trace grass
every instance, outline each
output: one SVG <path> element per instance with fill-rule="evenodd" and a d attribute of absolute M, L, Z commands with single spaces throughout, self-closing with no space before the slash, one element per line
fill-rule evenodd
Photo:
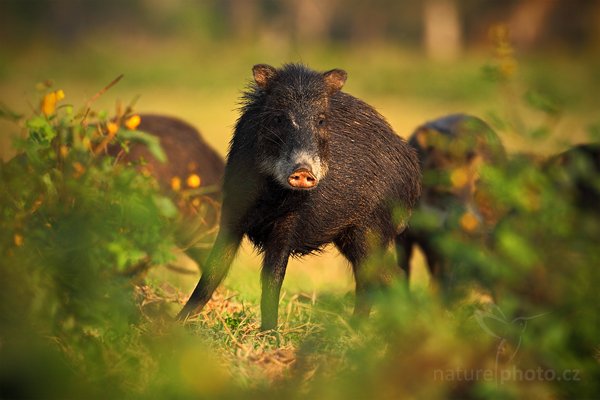
<path fill-rule="evenodd" d="M 321 363 L 342 362 L 346 341 L 360 341 L 358 328 L 349 324 L 354 302 L 354 284 L 350 268 L 345 259 L 332 247 L 328 247 L 323 254 L 290 260 L 280 298 L 279 326 L 276 334 L 272 332 L 260 332 L 260 272 L 261 258 L 252 248 L 250 243 L 245 241 L 225 281 L 201 313 L 188 321 L 188 327 L 193 334 L 207 340 L 216 357 L 239 387 L 260 388 L 287 379 L 292 371 L 297 374 L 296 368 L 307 369 L 301 373 L 309 380 Z M 167 306 L 169 315 L 174 315 L 180 309 L 197 282 L 199 276 L 197 268 L 192 261 L 180 254 L 175 264 L 188 270 L 192 274 L 183 274 L 161 267 L 153 268 L 146 280 L 151 285 L 140 288 L 145 299 L 141 302 L 149 318 L 158 318 L 157 310 Z M 428 290 L 429 277 L 424 265 L 421 253 L 417 250 L 410 282 L 415 290 Z M 323 359 L 313 361 L 307 365 L 305 360 L 298 367 L 298 355 L 307 344 L 316 340 L 328 349 L 322 353 Z M 326 330 L 337 329 L 341 342 L 331 343 L 324 338 L 332 334 Z"/>

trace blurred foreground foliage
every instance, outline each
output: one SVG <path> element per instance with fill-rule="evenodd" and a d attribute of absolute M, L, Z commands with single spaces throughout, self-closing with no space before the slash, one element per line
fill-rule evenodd
<path fill-rule="evenodd" d="M 112 118 L 89 110 L 89 104 L 79 112 L 61 103 L 64 93 L 47 89 L 38 113 L 23 122 L 25 135 L 15 143 L 20 155 L 1 165 L 0 218 L 0 396 L 4 398 L 294 398 L 454 398 L 593 397 L 600 393 L 600 279 L 598 239 L 600 232 L 599 206 L 585 207 L 576 202 L 577 182 L 587 182 L 600 193 L 599 175 L 584 155 L 567 165 L 543 163 L 525 155 L 513 157 L 504 167 L 484 169 L 481 179 L 492 204 L 501 216 L 483 237 L 475 235 L 460 222 L 464 211 L 458 203 L 443 226 L 428 225 L 453 267 L 454 290 L 450 303 L 428 290 L 414 288 L 409 294 L 402 284 L 376 296 L 376 312 L 369 320 L 348 324 L 351 298 L 293 296 L 282 301 L 282 323 L 278 333 L 257 333 L 258 307 L 217 295 L 200 317 L 184 327 L 169 320 L 167 303 L 179 300 L 156 287 L 144 285 L 128 272 L 140 262 L 167 263 L 173 258 L 174 241 L 172 224 L 177 212 L 170 199 L 161 194 L 154 180 L 101 154 L 107 140 L 144 140 L 160 156 L 160 148 L 142 133 L 137 134 L 128 108 Z M 472 293 L 474 284 L 495 297 L 493 304 Z M 426 223 L 432 219 L 416 215 L 413 224 Z M 5 111 L 3 116 L 18 119 L 18 115 Z"/>
<path fill-rule="evenodd" d="M 110 370 L 127 371 L 122 365 L 139 361 L 134 338 L 140 334 L 135 325 L 140 320 L 129 271 L 141 262 L 160 264 L 172 259 L 173 237 L 170 224 L 177 211 L 171 200 L 158 192 L 156 182 L 133 168 L 115 164 L 113 159 L 102 154 L 109 141 L 145 140 L 159 157 L 161 151 L 151 136 L 135 131 L 136 117 L 127 116 L 129 109 L 110 119 L 106 113 L 94 113 L 87 105 L 77 112 L 69 104 L 61 105 L 64 95 L 60 90 L 54 91 L 42 85 L 44 93 L 38 112 L 23 122 L 24 136 L 15 142 L 19 155 L 0 166 L 1 191 L 0 244 L 2 263 L 0 270 L 0 338 L 2 397 L 50 397 L 54 394 L 79 397 L 69 385 L 63 385 L 59 380 L 69 377 L 75 385 L 78 375 L 113 380 Z"/>

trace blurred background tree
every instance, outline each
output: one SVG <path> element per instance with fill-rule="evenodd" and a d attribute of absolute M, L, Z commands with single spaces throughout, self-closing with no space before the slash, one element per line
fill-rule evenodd
<path fill-rule="evenodd" d="M 3 46 L 24 46 L 41 38 L 50 38 L 63 45 L 74 44 L 85 39 L 91 32 L 116 30 L 123 33 L 140 31 L 157 36 L 186 34 L 194 32 L 211 40 L 238 40 L 248 42 L 275 35 L 282 41 L 293 43 L 397 42 L 402 46 L 421 48 L 434 58 L 441 57 L 440 52 L 448 52 L 458 56 L 462 50 L 475 48 L 486 40 L 487 28 L 494 23 L 506 22 L 512 34 L 512 40 L 518 49 L 545 50 L 557 47 L 574 52 L 596 49 L 600 33 L 600 3 L 593 0 L 572 1 L 566 0 L 509 0 L 505 1 L 443 0 L 428 0 L 420 2 L 377 0 L 367 4 L 358 0 L 309 0 L 305 1 L 283 0 L 172 0 L 165 2 L 153 0 L 103 1 L 46 0 L 26 1 L 5 0 L 0 3 L 0 31 L 4 39 Z"/>

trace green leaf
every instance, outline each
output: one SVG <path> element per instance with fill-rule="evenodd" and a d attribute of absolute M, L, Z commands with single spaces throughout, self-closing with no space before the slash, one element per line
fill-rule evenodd
<path fill-rule="evenodd" d="M 167 160 L 167 158 L 160 144 L 160 141 L 157 137 L 145 132 L 136 130 L 130 130 L 120 129 L 117 134 L 117 136 L 120 140 L 124 140 L 135 141 L 145 144 L 152 155 L 159 161 L 163 163 Z"/>
<path fill-rule="evenodd" d="M 529 106 L 533 108 L 554 116 L 560 114 L 561 110 L 560 104 L 557 100 L 552 98 L 548 95 L 538 91 L 530 90 L 524 94 L 524 99 Z"/>
<path fill-rule="evenodd" d="M 35 141 L 39 143 L 46 144 L 51 142 L 57 135 L 57 133 L 46 118 L 39 116 L 31 118 L 27 121 L 26 126 L 30 132 L 30 138 Z"/>
<path fill-rule="evenodd" d="M 162 196 L 154 196 L 154 202 L 156 206 L 164 217 L 169 218 L 173 218 L 177 216 L 178 212 L 177 208 L 169 198 Z"/>
<path fill-rule="evenodd" d="M 534 249 L 530 244 L 527 239 L 512 231 L 504 230 L 499 236 L 499 247 L 504 254 L 517 264 L 525 267 L 529 267 L 536 263 L 538 259 L 537 255 Z"/>
<path fill-rule="evenodd" d="M 58 192 L 54 182 L 53 181 L 49 173 L 45 173 L 47 174 L 42 175 L 41 180 L 46 190 L 45 189 L 47 196 L 48 194 L 48 198 L 53 200 L 57 198 L 58 196 Z"/>

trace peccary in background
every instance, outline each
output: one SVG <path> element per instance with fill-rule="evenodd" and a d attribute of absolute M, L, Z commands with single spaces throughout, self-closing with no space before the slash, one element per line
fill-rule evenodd
<path fill-rule="evenodd" d="M 182 218 L 176 235 L 178 243 L 188 256 L 200 266 L 207 254 L 214 237 L 213 229 L 217 223 L 222 181 L 225 167 L 222 157 L 202 138 L 200 133 L 191 125 L 179 119 L 162 115 L 140 114 L 141 121 L 137 129 L 157 137 L 167 158 L 165 162 L 158 161 L 145 144 L 137 142 L 128 143 L 128 151 L 124 151 L 119 145 L 109 146 L 108 153 L 116 157 L 120 162 L 138 164 L 143 172 L 154 176 L 165 193 L 169 193 L 179 208 Z M 201 193 L 201 195 L 196 195 L 192 192 Z"/>
<path fill-rule="evenodd" d="M 226 274 L 244 235 L 264 254 L 262 273 L 261 330 L 272 329 L 277 326 L 279 294 L 290 255 L 301 256 L 318 251 L 332 242 L 352 264 L 356 285 L 355 314 L 368 315 L 371 307 L 367 294 L 377 282 L 363 269 L 373 241 L 380 247 L 387 245 L 405 228 L 409 212 L 420 196 L 420 175 L 416 153 L 405 141 L 395 134 L 385 119 L 366 103 L 341 91 L 346 79 L 346 72 L 336 69 L 321 73 L 296 64 L 289 64 L 277 69 L 267 65 L 257 65 L 253 67 L 254 83 L 244 95 L 244 105 L 232 139 L 225 172 L 222 217 L 216 243 L 203 269 L 203 275 L 178 318 L 184 318 L 205 305 Z"/>
<path fill-rule="evenodd" d="M 600 214 L 600 143 L 578 144 L 572 148 L 549 159 L 546 166 L 546 170 L 550 173 L 554 182 L 571 196 L 575 206 L 581 210 Z"/>
<path fill-rule="evenodd" d="M 423 175 L 423 194 L 420 201 L 419 212 L 420 216 L 426 215 L 428 221 L 435 220 L 429 227 L 419 226 L 418 221 L 398 237 L 397 244 L 400 265 L 410 277 L 410 262 L 414 246 L 419 246 L 423 252 L 431 275 L 442 285 L 442 289 L 448 289 L 452 275 L 449 266 L 439 247 L 438 236 L 458 227 L 471 234 L 482 235 L 496 223 L 501 213 L 493 206 L 479 182 L 480 169 L 484 165 L 501 166 L 506 160 L 506 153 L 500 140 L 493 130 L 482 120 L 473 116 L 462 114 L 453 114 L 429 122 L 417 128 L 408 141 L 417 151 Z M 458 213 L 459 221 L 453 221 L 453 213 Z M 420 220 L 415 214 L 415 220 Z"/>

